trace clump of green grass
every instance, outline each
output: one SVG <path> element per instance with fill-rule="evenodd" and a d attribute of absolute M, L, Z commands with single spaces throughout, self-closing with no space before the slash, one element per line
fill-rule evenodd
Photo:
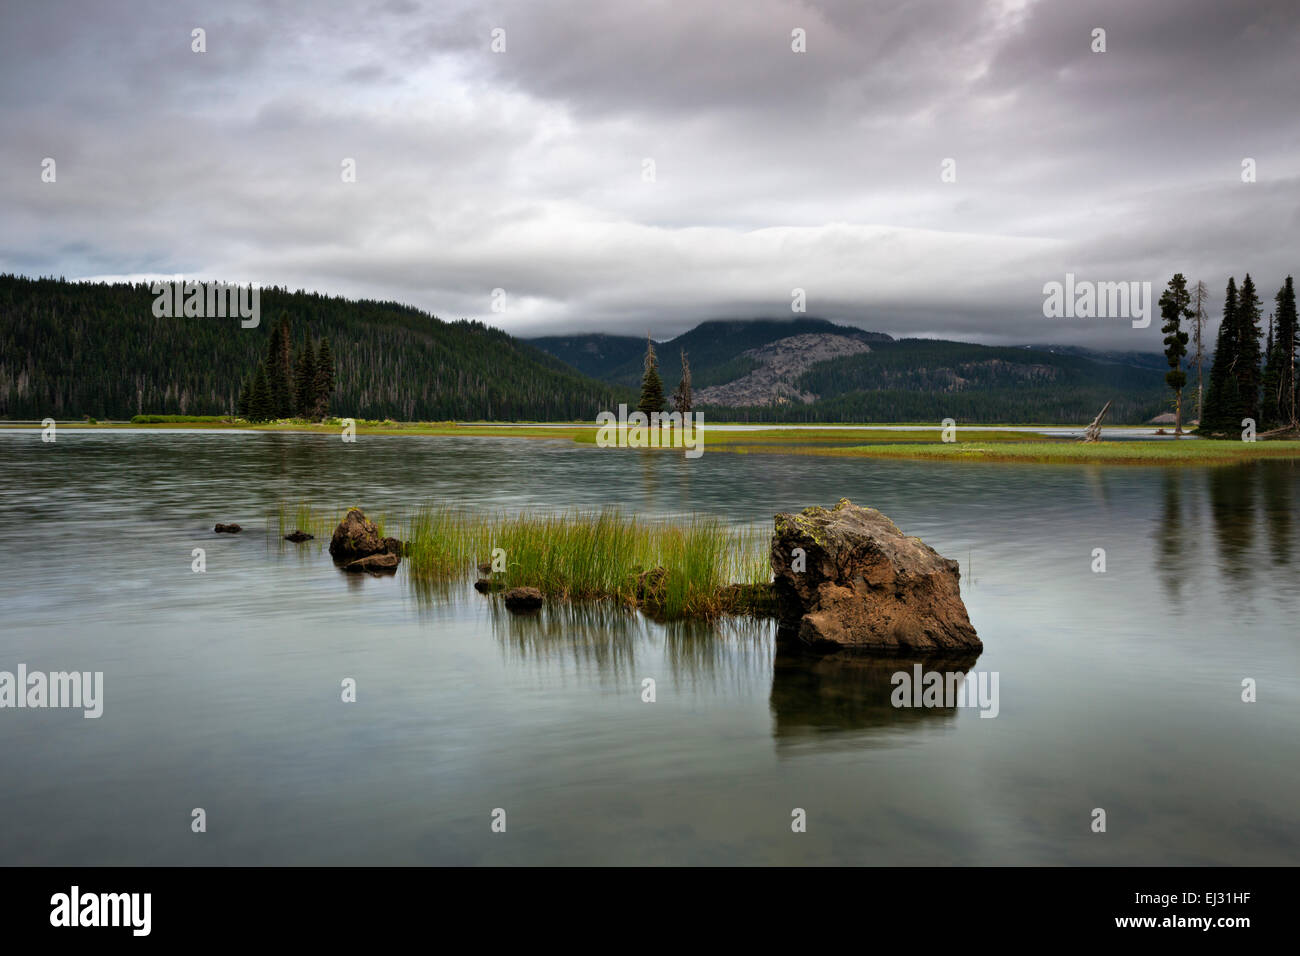
<path fill-rule="evenodd" d="M 1230 464 L 1268 458 L 1300 459 L 1300 441 L 1241 442 L 1197 440 L 1193 441 L 1125 441 L 1082 443 L 1078 441 L 1006 443 L 961 441 L 945 444 L 909 445 L 870 445 L 844 448 L 792 449 L 793 453 L 850 457 L 897 458 L 954 461 L 1021 462 L 1025 463 L 1147 465 L 1203 465 Z"/>
<path fill-rule="evenodd" d="M 533 586 L 551 598 L 566 601 L 610 600 L 625 605 L 638 605 L 665 619 L 760 611 L 759 606 L 731 585 L 762 588 L 771 582 L 767 532 L 758 528 L 733 527 L 712 516 L 689 516 L 679 519 L 653 519 L 627 515 L 617 509 L 551 514 L 475 513 L 453 505 L 431 504 L 420 507 L 395 528 L 408 547 L 405 565 L 420 594 L 445 593 L 447 584 L 468 578 L 503 552 L 504 570 L 492 576 L 505 587 Z M 315 535 L 317 548 L 325 546 L 347 509 L 329 508 L 302 501 L 279 503 L 266 524 L 281 539 L 295 529 Z M 387 534 L 383 516 L 371 516 L 383 537 Z"/>
<path fill-rule="evenodd" d="M 402 536 L 409 544 L 408 565 L 415 575 L 428 579 L 457 577 L 469 572 L 478 555 L 486 551 L 490 554 L 490 531 L 480 522 L 474 521 L 466 510 L 449 508 L 421 507 L 405 524 Z"/>
<path fill-rule="evenodd" d="M 479 515 L 431 504 L 419 509 L 405 525 L 410 545 L 408 564 L 412 577 L 452 577 L 471 573 L 479 563 L 491 563 L 497 549 L 504 553 L 504 571 L 496 575 L 505 587 L 533 586 L 552 598 L 570 601 L 609 599 L 625 604 L 641 604 L 663 618 L 716 615 L 730 609 L 725 590 L 731 583 L 764 584 L 770 581 L 766 535 L 759 531 L 732 528 L 712 516 L 693 516 L 675 521 L 653 520 L 626 515 L 614 509 L 546 515 Z"/>

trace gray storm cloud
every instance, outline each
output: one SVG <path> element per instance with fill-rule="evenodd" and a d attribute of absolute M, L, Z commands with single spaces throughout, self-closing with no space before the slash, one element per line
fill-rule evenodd
<path fill-rule="evenodd" d="M 1042 286 L 1069 273 L 1096 281 L 1147 280 L 1159 287 L 1177 270 L 1221 290 L 1228 275 L 1250 271 L 1267 294 L 1298 266 L 1291 239 L 1300 220 L 1300 122 L 1292 105 L 1300 76 L 1300 15 L 1289 2 L 856 2 L 614 3 L 536 0 L 492 5 L 275 3 L 6 4 L 0 34 L 0 271 L 75 277 L 176 275 L 257 282 L 410 302 L 445 318 L 479 318 L 521 335 L 566 331 L 618 331 L 667 337 L 709 317 L 789 315 L 792 289 L 805 290 L 808 313 L 884 331 L 1000 342 L 1067 342 L 1110 348 L 1158 348 L 1160 332 L 1119 322 L 1044 319 Z M 206 30 L 207 53 L 191 51 L 192 29 Z M 1242 183 L 1242 159 L 1257 163 L 1257 182 Z M 1091 52 L 1094 28 L 1106 30 L 1106 53 Z M 57 161 L 57 181 L 41 181 L 44 158 Z M 342 182 L 343 160 L 356 160 L 356 183 Z M 807 53 L 792 52 L 792 30 L 804 30 Z M 941 182 L 943 160 L 955 160 L 956 182 Z M 505 289 L 505 312 L 492 312 L 493 289 Z M 493 30 L 504 30 L 505 51 L 491 50 Z"/>

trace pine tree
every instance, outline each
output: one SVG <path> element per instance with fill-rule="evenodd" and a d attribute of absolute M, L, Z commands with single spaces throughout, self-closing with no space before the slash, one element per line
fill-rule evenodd
<path fill-rule="evenodd" d="M 1292 277 L 1288 276 L 1275 297 L 1275 328 L 1271 325 L 1270 341 L 1266 354 L 1267 363 L 1263 377 L 1262 426 L 1266 428 L 1276 428 L 1296 423 L 1296 354 L 1297 319 L 1295 295 Z"/>
<path fill-rule="evenodd" d="M 292 415 L 292 393 L 290 359 L 290 343 L 289 320 L 287 316 L 282 315 L 277 321 L 272 331 L 266 358 L 266 374 L 271 397 L 271 418 L 286 418 Z"/>
<path fill-rule="evenodd" d="M 1189 308 L 1191 297 L 1186 287 L 1186 278 L 1180 273 L 1173 276 L 1159 302 L 1163 324 L 1165 354 L 1170 370 L 1165 377 L 1166 382 L 1175 394 L 1175 436 L 1182 435 L 1182 392 L 1187 380 L 1186 372 L 1181 367 L 1182 358 L 1186 355 L 1189 335 L 1180 328 L 1183 317 L 1191 318 L 1195 315 Z"/>
<path fill-rule="evenodd" d="M 298 353 L 295 365 L 295 415 L 304 418 L 312 418 L 314 400 L 314 385 L 317 367 L 317 360 L 309 337 Z"/>
<path fill-rule="evenodd" d="M 1235 367 L 1238 384 L 1239 413 L 1236 427 L 1241 427 L 1240 423 L 1245 418 L 1253 419 L 1258 424 L 1260 420 L 1261 340 L 1262 333 L 1260 324 L 1261 306 L 1252 278 L 1247 273 L 1239 290 L 1236 310 L 1238 331 L 1237 345 L 1238 351 Z"/>
<path fill-rule="evenodd" d="M 328 338 L 323 338 L 317 358 L 317 368 L 314 385 L 315 397 L 314 417 L 319 420 L 328 417 L 330 413 L 330 405 L 335 387 L 335 365 Z"/>
<path fill-rule="evenodd" d="M 1277 427 L 1279 423 L 1277 403 L 1280 371 L 1274 357 L 1275 348 L 1274 335 L 1274 316 L 1271 312 L 1268 319 L 1264 350 L 1264 366 L 1261 378 L 1261 391 L 1260 426 L 1261 430 Z"/>
<path fill-rule="evenodd" d="M 681 349 L 681 358 L 682 376 L 676 391 L 673 396 L 673 403 L 676 410 L 684 416 L 692 411 L 693 403 L 691 376 L 690 368 L 685 351 Z"/>
<path fill-rule="evenodd" d="M 665 403 L 662 383 L 659 375 L 657 358 L 652 340 L 647 334 L 647 349 L 644 362 L 644 371 L 640 399 L 636 409 L 648 416 L 654 413 L 662 413 Z"/>
<path fill-rule="evenodd" d="M 249 420 L 255 422 L 264 422 L 270 420 L 273 414 L 272 397 L 264 367 L 259 366 L 255 376 L 249 404 L 250 416 Z"/>
<path fill-rule="evenodd" d="M 280 335 L 279 350 L 276 357 L 276 374 L 278 379 L 283 382 L 283 391 L 278 400 L 276 414 L 278 418 L 291 418 L 294 413 L 294 387 L 293 370 L 291 358 L 292 332 L 291 317 L 283 313 L 280 324 Z"/>
<path fill-rule="evenodd" d="M 279 318 L 272 327 L 262 368 L 266 379 L 270 401 L 269 412 L 272 417 L 279 406 L 279 402 L 284 390 L 284 383 L 277 377 L 278 360 L 282 329 Z"/>
<path fill-rule="evenodd" d="M 1300 383 L 1297 379 L 1297 351 L 1300 347 L 1300 324 L 1297 320 L 1297 308 L 1295 291 L 1292 277 L 1288 276 L 1275 298 L 1278 324 L 1278 337 L 1277 346 L 1281 351 L 1281 398 L 1285 412 L 1285 421 L 1294 428 L 1299 424 L 1297 407 L 1300 403 Z"/>
<path fill-rule="evenodd" d="M 1233 370 L 1237 354 L 1237 326 L 1236 311 L 1237 291 L 1234 277 L 1230 277 L 1226 288 L 1223 317 L 1218 331 L 1208 387 L 1198 430 L 1206 434 L 1233 433 L 1239 428 L 1240 419 L 1233 420 L 1238 404 L 1236 395 L 1237 383 Z"/>
<path fill-rule="evenodd" d="M 249 419 L 251 407 L 251 387 L 247 377 L 242 381 L 237 406 L 237 417 L 247 420 Z"/>

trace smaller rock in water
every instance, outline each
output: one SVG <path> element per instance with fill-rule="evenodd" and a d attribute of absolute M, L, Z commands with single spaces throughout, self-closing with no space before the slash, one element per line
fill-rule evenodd
<path fill-rule="evenodd" d="M 652 605 L 661 603 L 666 593 L 669 572 L 666 568 L 657 566 L 643 571 L 635 569 L 634 593 L 638 601 Z"/>
<path fill-rule="evenodd" d="M 541 607 L 543 602 L 543 596 L 540 590 L 534 587 L 515 587 L 504 592 L 503 598 L 507 608 L 514 611 L 533 610 Z"/>
<path fill-rule="evenodd" d="M 746 584 L 736 583 L 727 585 L 720 589 L 719 598 L 721 605 L 727 613 L 765 617 L 776 616 L 779 610 L 776 594 L 771 584 Z"/>
<path fill-rule="evenodd" d="M 485 593 L 502 590 L 504 588 L 504 584 L 498 581 L 494 581 L 488 578 L 479 578 L 473 585 L 476 590 L 481 593 Z"/>
<path fill-rule="evenodd" d="M 350 572 L 368 572 L 377 574 L 395 571 L 400 562 L 400 556 L 385 552 L 365 556 L 351 561 L 344 565 L 344 570 Z"/>
<path fill-rule="evenodd" d="M 299 530 L 295 530 L 291 533 L 284 536 L 284 539 L 295 543 L 300 543 L 309 540 L 313 540 L 314 536 Z"/>
<path fill-rule="evenodd" d="M 215 533 L 238 534 L 242 529 L 240 525 L 234 523 L 228 524 L 217 523 L 214 529 Z"/>

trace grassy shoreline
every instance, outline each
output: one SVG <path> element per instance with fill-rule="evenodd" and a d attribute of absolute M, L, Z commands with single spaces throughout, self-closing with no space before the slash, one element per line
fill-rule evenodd
<path fill-rule="evenodd" d="M 736 454 L 773 454 L 905 460 L 1043 464 L 1187 465 L 1230 464 L 1263 459 L 1300 460 L 1300 441 L 1183 441 L 1130 439 L 1084 444 L 1072 438 L 1062 438 L 992 426 L 958 425 L 956 442 L 941 442 L 939 426 L 929 423 L 902 430 L 879 423 L 849 426 L 792 428 L 773 425 L 740 431 L 712 431 L 706 423 L 703 433 L 704 450 Z M 487 423 L 356 421 L 356 435 L 548 439 L 594 446 L 598 429 L 595 424 Z M 65 423 L 60 427 L 82 429 L 219 430 L 340 435 L 341 424 L 292 422 L 257 424 L 224 420 L 136 423 Z M 0 429 L 41 430 L 41 424 L 0 423 Z M 671 448 L 619 449 L 609 451 L 672 452 Z M 1058 425 L 1019 425 L 1015 428 L 1062 428 Z M 713 427 L 746 423 L 714 422 Z"/>

